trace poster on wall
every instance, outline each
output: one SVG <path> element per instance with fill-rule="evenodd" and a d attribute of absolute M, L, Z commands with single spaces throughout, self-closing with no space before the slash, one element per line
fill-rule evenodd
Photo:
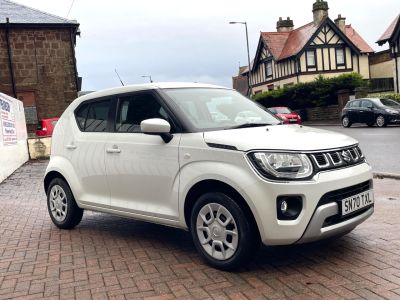
<path fill-rule="evenodd" d="M 12 145 L 17 143 L 17 132 L 16 127 L 15 116 L 12 102 L 0 96 L 0 124 L 2 135 L 2 139 L 3 145 Z"/>

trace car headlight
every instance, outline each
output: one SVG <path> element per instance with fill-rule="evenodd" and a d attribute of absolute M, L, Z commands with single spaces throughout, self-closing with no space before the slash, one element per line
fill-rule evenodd
<path fill-rule="evenodd" d="M 385 109 L 386 112 L 393 114 L 398 114 L 399 112 L 395 110 L 391 109 Z"/>
<path fill-rule="evenodd" d="M 313 171 L 312 164 L 309 159 L 305 154 L 289 153 L 281 153 L 259 152 L 254 152 L 249 154 L 250 160 L 257 170 L 263 175 L 268 178 L 273 179 L 299 179 L 306 178 L 312 175 Z"/>

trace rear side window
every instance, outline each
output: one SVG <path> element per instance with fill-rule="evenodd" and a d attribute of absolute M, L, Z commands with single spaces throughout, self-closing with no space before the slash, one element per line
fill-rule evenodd
<path fill-rule="evenodd" d="M 150 94 L 140 94 L 120 98 L 119 105 L 116 122 L 116 126 L 115 128 L 117 132 L 126 132 L 141 133 L 140 122 L 147 119 L 155 118 L 159 118 L 164 119 L 171 122 L 168 115 L 156 98 Z"/>
<path fill-rule="evenodd" d="M 111 102 L 111 100 L 103 100 L 101 101 L 92 102 L 84 104 L 77 110 L 75 114 L 77 123 L 79 127 L 82 131 L 89 132 L 102 132 L 106 131 L 107 123 L 108 116 Z"/>
<path fill-rule="evenodd" d="M 350 102 L 349 107 L 352 108 L 360 107 L 360 102 L 359 100 L 355 100 L 355 101 Z"/>

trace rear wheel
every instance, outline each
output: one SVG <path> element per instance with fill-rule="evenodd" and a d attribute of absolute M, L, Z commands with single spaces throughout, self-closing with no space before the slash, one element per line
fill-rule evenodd
<path fill-rule="evenodd" d="M 47 193 L 47 201 L 48 211 L 51 218 L 54 224 L 58 227 L 62 229 L 71 229 L 80 223 L 83 215 L 83 209 L 79 208 L 76 203 L 72 193 L 67 183 L 63 179 L 59 178 L 54 178 L 50 183 Z"/>
<path fill-rule="evenodd" d="M 383 115 L 378 115 L 376 119 L 376 122 L 375 122 L 378 127 L 385 127 L 387 125 L 386 122 L 386 121 Z"/>
<path fill-rule="evenodd" d="M 190 229 L 195 246 L 207 263 L 214 267 L 225 270 L 229 270 L 238 267 L 252 257 L 259 244 L 258 231 L 252 225 L 241 208 L 235 201 L 225 194 L 218 192 L 211 192 L 200 196 L 193 207 L 191 215 L 191 224 Z"/>
<path fill-rule="evenodd" d="M 352 125 L 349 118 L 347 117 L 349 116 L 344 116 L 342 119 L 342 123 L 343 127 L 346 127 L 347 128 L 351 126 Z"/>

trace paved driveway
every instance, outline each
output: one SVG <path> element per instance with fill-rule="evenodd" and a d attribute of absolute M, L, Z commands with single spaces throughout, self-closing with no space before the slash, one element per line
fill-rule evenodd
<path fill-rule="evenodd" d="M 203 264 L 195 250 L 188 233 L 176 229 L 124 219 L 103 214 L 85 212 L 83 221 L 75 230 L 63 231 L 53 226 L 47 213 L 41 181 L 46 162 L 28 163 L 0 185 L 0 299 L 11 298 L 32 299 L 36 298 L 73 299 L 136 299 L 148 297 L 152 299 L 190 298 L 201 299 L 249 299 L 280 298 L 305 299 L 379 298 L 400 299 L 400 181 L 381 180 L 375 181 L 377 195 L 376 214 L 347 236 L 338 240 L 307 245 L 263 248 L 249 265 L 236 272 L 230 273 L 218 271 Z"/>

